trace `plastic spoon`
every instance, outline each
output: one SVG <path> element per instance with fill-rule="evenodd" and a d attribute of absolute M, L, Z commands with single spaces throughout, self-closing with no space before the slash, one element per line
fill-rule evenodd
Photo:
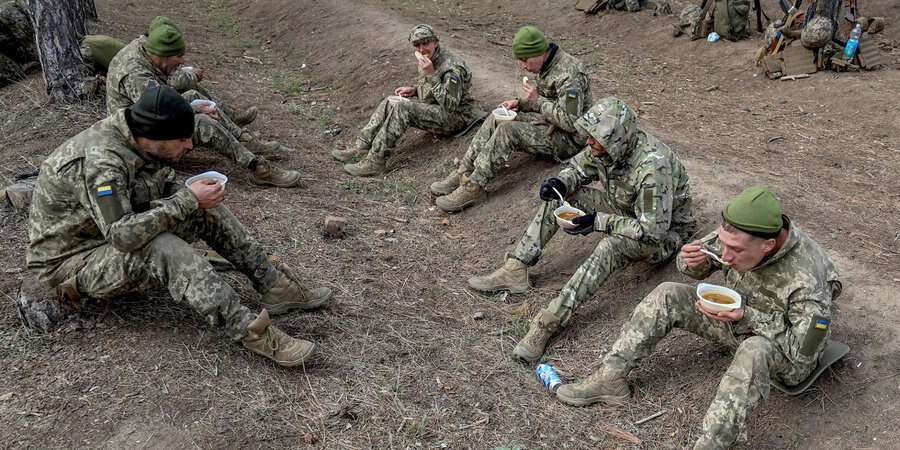
<path fill-rule="evenodd" d="M 730 266 L 730 264 L 722 260 L 719 256 L 714 253 L 713 252 L 701 247 L 700 250 L 703 253 L 711 257 L 716 261 L 721 264 L 725 266 Z"/>
<path fill-rule="evenodd" d="M 553 191 L 558 195 L 563 205 L 568 206 L 566 207 L 571 207 L 571 206 L 564 198 L 558 190 L 554 187 L 552 187 Z"/>

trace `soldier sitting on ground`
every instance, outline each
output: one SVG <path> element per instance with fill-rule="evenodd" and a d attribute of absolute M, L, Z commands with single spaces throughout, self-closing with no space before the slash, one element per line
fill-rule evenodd
<path fill-rule="evenodd" d="M 224 186 L 212 180 L 200 180 L 188 187 L 176 182 L 174 170 L 167 165 L 191 150 L 195 115 L 189 104 L 171 87 L 151 85 L 134 105 L 119 110 L 62 144 L 43 162 L 35 188 L 29 220 L 28 269 L 51 288 L 83 298 L 109 299 L 155 286 L 165 286 L 176 302 L 184 302 L 212 324 L 223 324 L 228 335 L 252 351 L 287 367 L 303 363 L 314 352 L 314 343 L 290 337 L 272 325 L 268 315 L 322 306 L 332 297 L 330 288 L 308 289 L 272 265 L 260 245 L 224 204 Z M 265 308 L 257 316 L 241 304 L 237 293 L 188 242 L 201 239 L 248 277 L 261 296 L 260 304 Z"/>
<path fill-rule="evenodd" d="M 699 450 L 728 448 L 746 439 L 746 419 L 754 407 L 768 396 L 771 379 L 790 385 L 799 384 L 812 373 L 824 348 L 835 311 L 834 301 L 842 289 L 836 269 L 825 250 L 781 214 L 780 204 L 765 187 L 750 187 L 733 199 L 724 209 L 718 230 L 683 247 L 678 256 L 678 269 L 694 279 L 704 279 L 719 269 L 724 272 L 726 286 L 741 295 L 743 302 L 740 308 L 724 312 L 711 312 L 695 298 L 695 287 L 678 283 L 663 283 L 642 300 L 596 371 L 580 383 L 561 386 L 557 392 L 558 400 L 568 405 L 582 406 L 598 402 L 623 402 L 631 395 L 626 377 L 674 327 L 681 328 L 731 348 L 735 354 L 702 423 L 702 434 L 693 448 Z M 720 254 L 723 264 L 710 258 L 701 248 Z"/>
<path fill-rule="evenodd" d="M 544 201 L 513 252 L 509 254 L 503 266 L 489 275 L 470 278 L 469 285 L 474 289 L 487 292 L 506 290 L 515 293 L 525 292 L 529 287 L 527 266 L 536 264 L 547 244 L 559 228 L 554 211 L 560 204 L 559 194 L 570 199 L 572 205 L 588 213 L 572 219 L 573 227 L 563 229 L 569 234 L 582 236 L 597 231 L 606 234 L 552 302 L 535 316 L 526 335 L 513 349 L 514 356 L 530 363 L 540 359 L 550 338 L 568 324 L 576 308 L 585 300 L 591 298 L 613 272 L 631 263 L 642 260 L 658 263 L 668 260 L 695 231 L 688 175 L 674 152 L 656 138 L 641 129 L 632 110 L 621 100 L 610 97 L 598 102 L 573 125 L 588 137 L 586 149 L 574 157 L 558 176 L 545 180 L 540 189 L 540 198 Z"/>
<path fill-rule="evenodd" d="M 107 75 L 107 111 L 110 116 L 118 110 L 133 105 L 150 84 L 169 85 L 179 91 L 187 101 L 209 100 L 208 96 L 196 89 L 196 83 L 202 80 L 203 72 L 178 69 L 184 62 L 185 45 L 181 31 L 165 17 L 157 17 L 151 25 L 149 35 L 138 37 L 117 53 L 110 63 Z M 204 105 L 196 105 L 194 146 L 207 146 L 253 172 L 253 183 L 284 187 L 300 186 L 301 180 L 299 172 L 280 168 L 253 152 L 290 151 L 279 144 L 272 142 L 263 142 L 236 124 L 226 110 L 217 105 L 214 109 Z"/>
<path fill-rule="evenodd" d="M 491 114 L 475 136 L 456 170 L 444 179 L 431 184 L 430 190 L 437 198 L 436 205 L 446 212 L 457 212 L 486 199 L 486 187 L 504 165 L 514 150 L 561 159 L 568 159 L 583 147 L 584 139 L 578 135 L 573 123 L 587 110 L 592 102 L 589 79 L 581 62 L 547 40 L 540 30 L 532 26 L 525 26 L 515 34 L 512 50 L 521 69 L 537 75 L 536 84 L 525 82 L 523 98 L 504 101 L 500 106 L 519 112 L 514 121 L 498 121 Z"/>
<path fill-rule="evenodd" d="M 398 140 L 410 126 L 440 135 L 450 135 L 465 129 L 476 120 L 483 116 L 483 112 L 475 106 L 471 96 L 472 74 L 464 60 L 451 50 L 440 45 L 438 37 L 430 25 L 420 24 L 411 30 L 408 40 L 415 47 L 418 64 L 418 74 L 415 86 L 403 86 L 396 89 L 393 96 L 382 100 L 364 128 L 360 131 L 353 148 L 333 151 L 332 155 L 337 161 L 346 162 L 354 158 L 363 158 L 360 162 L 344 164 L 343 170 L 354 176 L 374 176 L 384 173 L 387 159 Z"/>

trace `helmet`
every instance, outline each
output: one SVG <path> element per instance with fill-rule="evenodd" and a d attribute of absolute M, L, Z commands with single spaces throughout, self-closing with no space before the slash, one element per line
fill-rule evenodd
<path fill-rule="evenodd" d="M 833 34 L 833 28 L 831 20 L 825 16 L 819 15 L 810 20 L 803 29 L 801 33 L 801 44 L 808 49 L 817 49 L 823 47 L 831 41 Z"/>
<path fill-rule="evenodd" d="M 430 25 L 424 24 L 417 25 L 410 31 L 408 39 L 410 43 L 414 45 L 419 43 L 439 40 L 434 30 Z"/>
<path fill-rule="evenodd" d="M 604 147 L 607 153 L 613 161 L 618 161 L 625 157 L 630 151 L 630 145 L 631 139 L 638 127 L 637 115 L 620 99 L 613 97 L 608 97 L 598 101 L 580 118 L 576 120 L 575 126 L 579 131 L 592 137 Z"/>

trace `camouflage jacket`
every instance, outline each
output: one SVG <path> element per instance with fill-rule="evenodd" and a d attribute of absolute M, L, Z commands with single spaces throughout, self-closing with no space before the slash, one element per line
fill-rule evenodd
<path fill-rule="evenodd" d="M 725 285 L 741 294 L 745 310 L 743 318 L 732 326 L 736 335 L 751 334 L 770 339 L 793 365 L 786 373 L 778 374 L 790 384 L 796 384 L 803 380 L 817 363 L 818 356 L 824 347 L 826 338 L 830 331 L 830 324 L 835 314 L 834 300 L 838 297 L 842 289 L 839 275 L 830 258 L 823 248 L 797 227 L 788 221 L 789 235 L 781 248 L 756 268 L 743 273 L 732 270 L 708 258 L 705 263 L 689 269 L 679 257 L 676 264 L 681 272 L 696 279 L 704 279 L 717 270 L 724 271 Z M 717 232 L 713 232 L 701 239 L 705 246 L 716 253 L 722 254 Z"/>
<path fill-rule="evenodd" d="M 60 145 L 42 164 L 35 188 L 29 220 L 29 245 L 26 263 L 39 277 L 47 281 L 53 271 L 70 257 L 108 243 L 122 252 L 138 251 L 159 234 L 172 228 L 198 209 L 198 202 L 193 193 L 175 183 L 174 169 L 138 150 L 125 119 L 125 110 L 120 110 Z"/>
<path fill-rule="evenodd" d="M 429 75 L 425 74 L 422 70 L 418 69 L 415 88 L 419 99 L 422 103 L 436 104 L 442 107 L 447 113 L 456 113 L 471 116 L 471 120 L 481 113 L 475 106 L 471 93 L 472 81 L 472 73 L 462 58 L 458 56 L 452 50 L 439 46 L 431 59 L 436 73 Z"/>
<path fill-rule="evenodd" d="M 106 81 L 107 107 L 107 114 L 111 115 L 116 111 L 122 108 L 128 107 L 135 103 L 150 83 L 161 85 L 169 84 L 169 77 L 153 65 L 143 46 L 146 41 L 146 36 L 141 36 L 132 41 L 116 54 L 110 63 Z M 195 78 L 185 70 L 178 69 L 173 76 L 175 83 L 172 87 L 181 92 L 192 87 L 191 83 L 196 84 Z"/>
<path fill-rule="evenodd" d="M 557 47 L 550 60 L 545 63 L 535 82 L 538 90 L 538 97 L 533 103 L 519 99 L 519 110 L 525 112 L 539 112 L 544 120 L 558 129 L 574 135 L 578 133 L 573 123 L 586 112 L 592 104 L 590 81 L 582 62 Z"/>
<path fill-rule="evenodd" d="M 695 231 L 696 223 L 693 214 L 688 174 L 675 153 L 667 146 L 650 134 L 637 129 L 630 151 L 617 162 L 608 157 L 595 158 L 589 146 L 569 160 L 569 165 L 558 174 L 570 193 L 590 184 L 606 193 L 607 201 L 615 210 L 612 214 L 597 212 L 595 226 L 596 230 L 660 246 L 671 230 L 685 239 Z"/>

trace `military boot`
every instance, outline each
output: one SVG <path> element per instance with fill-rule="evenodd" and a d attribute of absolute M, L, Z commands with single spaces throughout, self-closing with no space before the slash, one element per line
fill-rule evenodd
<path fill-rule="evenodd" d="M 332 298 L 332 292 L 328 287 L 323 287 L 311 290 L 304 287 L 299 283 L 287 276 L 283 275 L 276 282 L 274 286 L 265 293 L 260 300 L 260 304 L 273 315 L 283 314 L 296 309 L 309 310 L 317 308 L 326 304 Z"/>
<path fill-rule="evenodd" d="M 588 378 L 579 383 L 561 385 L 556 392 L 557 399 L 562 403 L 573 406 L 585 406 L 599 402 L 622 404 L 630 397 L 631 391 L 626 379 L 621 375 L 607 371 L 601 367 L 593 372 Z"/>
<path fill-rule="evenodd" d="M 291 337 L 273 325 L 266 310 L 262 310 L 258 316 L 248 325 L 247 334 L 242 340 L 242 344 L 251 351 L 267 358 L 284 367 L 291 367 L 303 364 L 314 352 L 316 347 L 314 343 L 301 339 Z"/>
<path fill-rule="evenodd" d="M 433 195 L 438 197 L 450 194 L 468 179 L 461 170 L 456 169 L 443 179 L 430 184 L 430 191 Z"/>
<path fill-rule="evenodd" d="M 363 141 L 357 140 L 352 146 L 336 149 L 331 152 L 331 156 L 337 161 L 342 162 L 356 161 L 363 158 L 367 155 L 369 148 Z"/>
<path fill-rule="evenodd" d="M 279 187 L 302 187 L 302 182 L 300 172 L 293 170 L 287 170 L 279 168 L 261 156 L 257 156 L 251 166 L 253 171 L 252 182 L 259 185 L 269 185 Z"/>
<path fill-rule="evenodd" d="M 560 319 L 548 310 L 542 309 L 532 320 L 527 334 L 519 341 L 513 350 L 513 356 L 527 363 L 535 363 L 540 359 L 544 352 L 547 344 L 552 336 L 556 333 L 559 328 Z"/>
<path fill-rule="evenodd" d="M 238 126 L 243 127 L 255 121 L 258 115 L 258 109 L 254 106 L 241 111 L 234 111 L 230 116 L 233 122 Z"/>
<path fill-rule="evenodd" d="M 466 182 L 462 184 L 451 193 L 437 198 L 435 203 L 439 208 L 445 212 L 458 212 L 485 200 L 487 196 L 486 191 L 480 186 L 470 180 L 466 180 Z"/>
<path fill-rule="evenodd" d="M 486 276 L 476 276 L 472 277 L 467 281 L 470 287 L 478 291 L 491 293 L 505 290 L 514 294 L 525 293 L 530 287 L 527 271 L 527 266 L 520 261 L 514 258 L 507 258 L 503 265 L 498 269 Z"/>
<path fill-rule="evenodd" d="M 285 146 L 276 141 L 266 141 L 251 133 L 244 131 L 241 135 L 239 140 L 244 144 L 247 149 L 254 153 L 288 153 L 293 152 L 293 149 Z"/>
<path fill-rule="evenodd" d="M 377 176 L 383 174 L 385 170 L 385 162 L 382 160 L 368 156 L 357 163 L 347 164 L 343 165 L 343 170 L 350 175 L 360 177 L 368 177 Z"/>

